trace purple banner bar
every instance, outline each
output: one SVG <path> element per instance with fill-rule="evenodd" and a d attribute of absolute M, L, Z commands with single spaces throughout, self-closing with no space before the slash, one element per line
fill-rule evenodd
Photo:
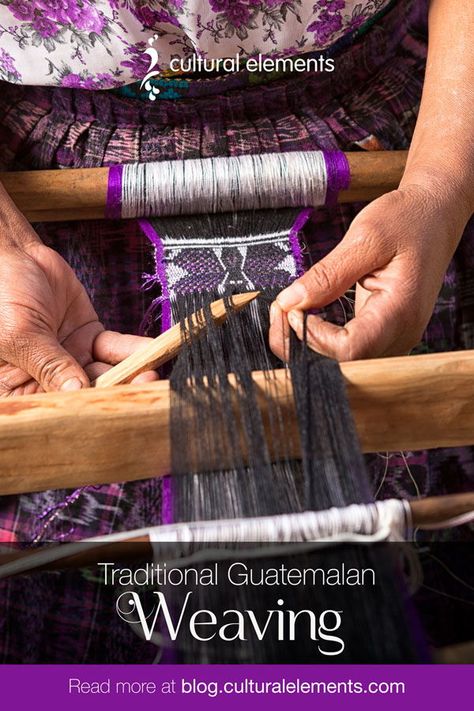
<path fill-rule="evenodd" d="M 292 711 L 299 709 L 342 709 L 372 711 L 410 709 L 436 711 L 464 707 L 472 696 L 472 666 L 361 666 L 343 665 L 269 666 L 265 665 L 191 666 L 178 665 L 94 666 L 81 665 L 65 666 L 6 666 L 0 666 L 0 682 L 2 709 L 78 709 L 119 711 L 123 709 L 169 709 L 173 711 L 215 708 L 236 709 L 251 708 Z"/>

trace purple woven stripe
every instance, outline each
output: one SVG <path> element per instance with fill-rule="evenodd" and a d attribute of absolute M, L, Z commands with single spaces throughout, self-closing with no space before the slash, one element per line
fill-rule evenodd
<path fill-rule="evenodd" d="M 162 478 L 162 497 L 161 516 L 162 524 L 164 525 L 173 524 L 173 512 L 172 505 L 173 501 L 172 490 L 172 480 L 171 476 L 167 476 Z"/>
<path fill-rule="evenodd" d="M 168 330 L 171 326 L 172 319 L 170 297 L 164 260 L 164 247 L 161 239 L 149 221 L 141 218 L 138 222 L 140 227 L 155 249 L 155 260 L 156 268 L 155 277 L 161 286 L 162 294 L 159 300 L 161 304 L 161 328 L 162 332 Z M 172 487 L 171 476 L 163 477 L 162 484 L 162 525 L 171 524 L 173 521 L 172 496 Z"/>
<path fill-rule="evenodd" d="M 171 305 L 164 258 L 164 247 L 161 239 L 149 221 L 141 218 L 138 222 L 140 227 L 155 249 L 155 257 L 156 271 L 154 277 L 160 285 L 162 293 L 158 300 L 162 307 L 161 318 L 161 330 L 166 331 L 171 327 L 172 323 Z"/>
<path fill-rule="evenodd" d="M 289 241 L 295 262 L 296 272 L 297 277 L 301 276 L 304 272 L 304 259 L 299 237 L 299 234 L 312 214 L 314 210 L 313 208 L 304 208 L 298 215 L 289 233 Z"/>
<path fill-rule="evenodd" d="M 107 200 L 105 214 L 108 219 L 121 219 L 122 193 L 122 183 L 123 165 L 113 165 L 109 169 L 107 196 Z"/>
<path fill-rule="evenodd" d="M 327 180 L 326 205 L 330 206 L 336 204 L 338 195 L 340 190 L 344 190 L 348 188 L 350 183 L 350 169 L 349 164 L 345 155 L 342 151 L 323 151 L 323 154 L 326 166 Z"/>
<path fill-rule="evenodd" d="M 162 293 L 160 298 L 161 308 L 161 331 L 163 332 L 169 329 L 172 323 L 171 303 L 164 258 L 164 248 L 162 240 L 149 221 L 141 218 L 138 222 L 141 228 L 154 247 L 155 251 L 155 264 L 156 266 L 155 277 L 160 284 Z M 162 525 L 168 525 L 173 523 L 173 501 L 172 480 L 172 476 L 164 476 L 161 481 L 161 521 Z M 176 651 L 172 648 L 166 646 L 162 649 L 161 664 L 173 664 L 177 663 L 177 656 Z M 169 642 L 168 631 L 162 628 L 161 632 Z"/>

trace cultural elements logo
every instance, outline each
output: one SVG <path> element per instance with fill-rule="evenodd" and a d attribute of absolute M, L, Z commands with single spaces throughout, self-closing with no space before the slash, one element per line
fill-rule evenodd
<path fill-rule="evenodd" d="M 155 86 L 151 83 L 151 79 L 160 75 L 160 71 L 158 63 L 159 55 L 157 51 L 153 46 L 154 42 L 158 39 L 158 35 L 155 35 L 147 41 L 149 46 L 144 52 L 150 58 L 150 62 L 148 70 L 140 85 L 140 90 L 144 89 L 148 94 L 149 100 L 154 101 L 160 92 L 160 89 Z"/>

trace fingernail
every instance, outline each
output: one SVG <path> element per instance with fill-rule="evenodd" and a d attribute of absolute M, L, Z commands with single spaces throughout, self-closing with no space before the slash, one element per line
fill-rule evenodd
<path fill-rule="evenodd" d="M 83 386 L 81 381 L 76 377 L 74 377 L 69 379 L 63 383 L 60 389 L 62 391 L 76 391 L 81 390 Z"/>
<path fill-rule="evenodd" d="M 303 316 L 300 312 L 294 311 L 290 311 L 288 315 L 288 320 L 290 325 L 295 331 L 302 326 L 303 320 Z"/>
<path fill-rule="evenodd" d="M 275 302 L 271 303 L 269 318 L 270 325 L 272 325 L 277 315 L 279 308 L 277 303 Z"/>
<path fill-rule="evenodd" d="M 277 301 L 283 310 L 287 311 L 296 306 L 306 299 L 307 295 L 307 291 L 304 285 L 299 282 L 295 282 L 289 287 L 283 290 L 277 297 Z"/>

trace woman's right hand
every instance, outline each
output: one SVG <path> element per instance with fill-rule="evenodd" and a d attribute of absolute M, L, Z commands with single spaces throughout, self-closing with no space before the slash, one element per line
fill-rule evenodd
<path fill-rule="evenodd" d="M 309 270 L 278 295 L 271 312 L 270 344 L 274 352 L 282 359 L 288 358 L 290 325 L 301 340 L 305 337 L 308 346 L 318 353 L 341 361 L 408 354 L 419 342 L 431 316 L 450 261 L 472 212 L 471 200 L 453 187 L 452 181 L 436 180 L 429 176 L 422 182 L 406 184 L 368 204 L 355 218 L 345 236 L 327 256 L 314 264 Z M 342 327 L 311 313 L 305 320 L 304 313 L 314 309 L 322 309 L 342 296 L 355 283 L 355 317 Z"/>
<path fill-rule="evenodd" d="M 0 396 L 56 390 L 75 391 L 89 386 L 91 381 L 145 344 L 149 339 L 107 331 L 100 322 L 85 290 L 70 267 L 58 253 L 44 245 L 30 225 L 11 202 L 0 186 Z M 158 379 L 154 371 L 137 376 L 135 383 Z"/>

